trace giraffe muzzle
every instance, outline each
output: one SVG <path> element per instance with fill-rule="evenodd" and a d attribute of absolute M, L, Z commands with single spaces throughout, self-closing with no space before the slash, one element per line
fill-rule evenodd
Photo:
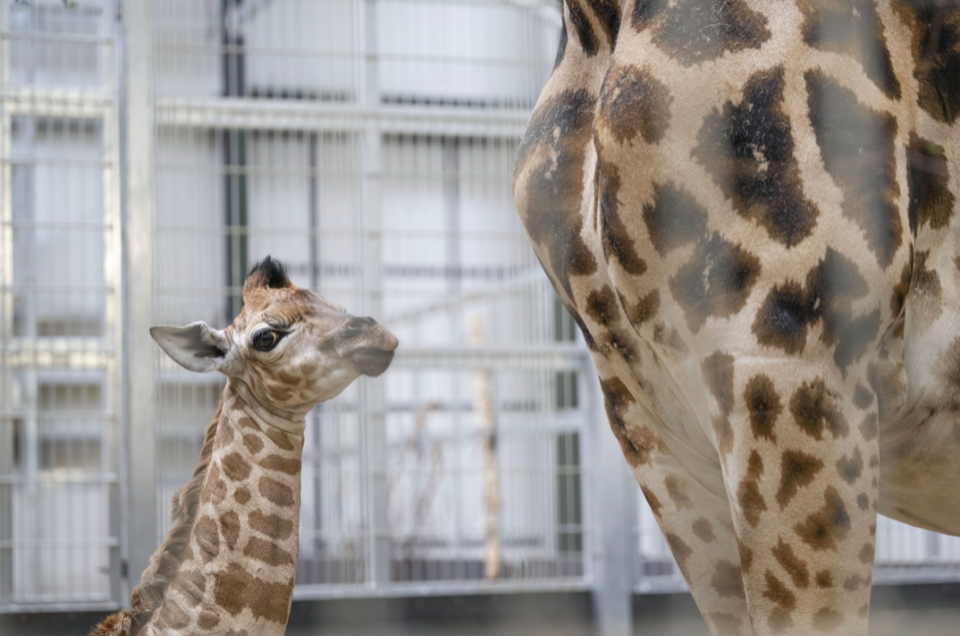
<path fill-rule="evenodd" d="M 394 352 L 398 345 L 398 340 L 392 333 L 370 317 L 353 317 L 343 324 L 337 332 L 337 352 L 350 362 L 361 374 L 373 377 L 379 376 L 387 370 L 394 357 Z"/>

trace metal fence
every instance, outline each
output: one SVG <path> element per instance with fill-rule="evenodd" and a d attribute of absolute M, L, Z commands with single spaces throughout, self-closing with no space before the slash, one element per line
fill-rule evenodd
<path fill-rule="evenodd" d="M 552 64 L 559 28 L 557 2 L 534 0 L 159 0 L 152 2 L 0 0 L 0 612 L 118 607 L 166 530 L 169 495 L 189 478 L 224 381 L 187 373 L 159 354 L 145 330 L 153 324 L 228 323 L 240 308 L 240 288 L 249 265 L 269 253 L 287 262 L 295 282 L 388 324 L 403 344 L 388 375 L 361 381 L 310 415 L 305 440 L 297 598 L 599 588 L 599 556 L 633 571 L 634 592 L 682 590 L 682 579 L 635 485 L 615 507 L 630 514 L 616 516 L 600 494 L 609 476 L 625 477 L 625 462 L 598 462 L 602 447 L 613 447 L 588 356 L 540 270 L 513 209 L 510 185 L 515 147 Z M 881 520 L 878 532 L 878 580 L 960 579 L 960 542 Z M 610 524 L 636 548 L 612 554 Z M 496 453 L 484 454 L 492 431 L 496 432 Z M 491 474 L 499 501 L 489 498 Z"/>

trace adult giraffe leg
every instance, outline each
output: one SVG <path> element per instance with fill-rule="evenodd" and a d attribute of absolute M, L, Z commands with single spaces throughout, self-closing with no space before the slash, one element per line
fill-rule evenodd
<path fill-rule="evenodd" d="M 803 636 L 816 633 L 866 635 L 875 544 L 879 467 L 877 414 L 874 400 L 865 400 L 867 363 L 846 369 L 845 374 L 833 364 L 785 359 L 771 361 L 743 358 L 732 369 L 733 402 L 726 428 L 732 439 L 719 441 L 726 487 L 732 504 L 733 522 L 741 545 L 749 549 L 751 557 L 743 570 L 744 591 L 755 635 L 784 634 Z"/>
<path fill-rule="evenodd" d="M 645 400 L 638 386 L 628 379 L 626 383 L 615 375 L 600 376 L 610 424 L 690 590 L 713 636 L 744 636 L 752 634 L 741 577 L 744 564 L 749 567 L 750 551 L 745 549 L 742 562 L 727 496 L 724 490 L 719 461 L 698 461 L 696 475 L 673 453 L 677 443 L 669 445 L 663 441 L 664 428 L 642 406 Z"/>

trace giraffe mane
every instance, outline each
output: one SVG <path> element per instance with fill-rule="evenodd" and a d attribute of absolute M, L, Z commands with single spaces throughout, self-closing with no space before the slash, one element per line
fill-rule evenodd
<path fill-rule="evenodd" d="M 136 636 L 149 621 L 153 613 L 163 602 L 167 587 L 172 582 L 181 563 L 197 512 L 201 492 L 213 452 L 214 443 L 223 407 L 222 396 L 216 414 L 206 430 L 198 464 L 190 481 L 173 496 L 171 503 L 171 518 L 175 525 L 169 531 L 165 540 L 152 556 L 149 565 L 141 576 L 140 583 L 131 593 L 131 607 L 109 616 L 92 631 L 90 636 Z"/>

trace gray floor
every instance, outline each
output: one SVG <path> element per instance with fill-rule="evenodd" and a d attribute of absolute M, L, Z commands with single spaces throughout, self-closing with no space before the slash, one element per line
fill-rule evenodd
<path fill-rule="evenodd" d="M 304 603 L 295 604 L 287 634 L 291 636 L 518 636 L 594 636 L 596 632 L 589 594 L 502 596 Z M 875 588 L 872 603 L 870 636 L 955 636 L 960 633 L 960 584 Z M 634 603 L 634 635 L 639 636 L 709 636 L 704 624 L 689 595 L 636 597 Z M 49 615 L 0 615 L 0 636 L 86 636 L 92 626 L 102 615 L 92 613 Z"/>

